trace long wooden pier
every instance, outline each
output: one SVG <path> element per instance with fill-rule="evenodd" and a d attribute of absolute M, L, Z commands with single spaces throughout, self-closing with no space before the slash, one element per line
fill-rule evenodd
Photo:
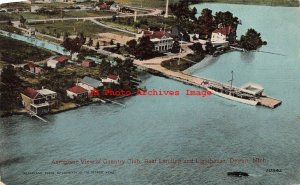
<path fill-rule="evenodd" d="M 35 113 L 30 110 L 28 110 L 28 114 L 32 117 L 35 117 L 39 119 L 44 122 L 49 122 L 43 118 L 39 116 Z"/>
<path fill-rule="evenodd" d="M 143 61 L 135 60 L 134 63 L 141 68 L 146 70 L 151 73 L 160 76 L 164 76 L 175 80 L 178 81 L 201 88 L 205 89 L 207 88 L 203 85 L 202 85 L 204 81 L 208 82 L 219 83 L 217 84 L 227 85 L 210 79 L 204 78 L 182 73 L 183 72 L 177 72 L 169 70 L 157 64 L 161 64 L 161 60 L 155 59 L 151 59 L 153 60 Z M 255 99 L 258 101 L 258 105 L 264 106 L 270 108 L 275 108 L 281 104 L 282 103 L 280 100 L 267 96 L 264 95 Z M 241 88 L 235 87 L 232 88 L 239 89 Z"/>

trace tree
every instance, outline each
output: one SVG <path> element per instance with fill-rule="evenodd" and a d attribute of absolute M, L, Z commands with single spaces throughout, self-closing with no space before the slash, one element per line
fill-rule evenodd
<path fill-rule="evenodd" d="M 215 47 L 214 48 L 211 42 L 207 42 L 206 45 L 205 49 L 208 54 L 213 54 L 215 51 L 216 50 Z"/>
<path fill-rule="evenodd" d="M 187 1 L 180 1 L 177 3 L 172 4 L 171 3 L 170 8 L 172 12 L 179 20 L 179 22 L 185 22 L 190 20 L 188 19 L 196 20 L 195 14 L 197 13 L 197 10 L 195 9 L 190 10 L 189 6 L 189 2 Z"/>
<path fill-rule="evenodd" d="M 242 35 L 239 42 L 239 45 L 243 48 L 247 50 L 255 50 L 265 44 L 267 43 L 265 42 L 263 42 L 261 38 L 261 34 L 259 33 L 255 30 L 251 28 L 250 30 L 249 28 L 245 35 Z"/>
<path fill-rule="evenodd" d="M 97 51 L 100 47 L 99 41 L 98 40 L 95 47 L 95 48 Z"/>
<path fill-rule="evenodd" d="M 174 41 L 173 46 L 171 50 L 172 53 L 179 53 L 181 48 L 181 47 L 178 41 L 176 41 L 178 40 Z"/>
<path fill-rule="evenodd" d="M 62 46 L 71 52 L 71 54 L 77 52 L 79 52 L 81 47 L 83 44 L 79 37 L 77 37 L 73 39 L 69 38 L 67 38 L 63 41 Z"/>
<path fill-rule="evenodd" d="M 214 20 L 214 18 L 212 14 L 212 10 L 211 10 L 207 8 L 205 9 L 203 9 L 201 13 L 201 17 L 200 15 L 197 21 L 199 29 L 202 31 L 201 35 L 210 35 L 212 32 L 216 27 Z"/>
<path fill-rule="evenodd" d="M 233 16 L 233 14 L 231 12 L 227 11 L 225 12 L 216 12 L 214 19 L 215 19 L 215 23 L 216 25 L 223 24 L 227 26 L 231 26 L 236 28 L 236 25 L 239 24 L 238 18 Z"/>
<path fill-rule="evenodd" d="M 14 24 L 10 21 L 12 20 L 10 18 L 7 22 L 8 27 L 9 26 L 12 26 Z"/>
<path fill-rule="evenodd" d="M 200 43 L 197 43 L 193 44 L 192 48 L 195 53 L 195 54 L 199 54 L 203 53 L 203 51 L 202 44 Z"/>
<path fill-rule="evenodd" d="M 112 17 L 112 21 L 115 22 L 116 20 L 116 15 L 113 15 Z"/>
<path fill-rule="evenodd" d="M 119 50 L 121 46 L 120 43 L 118 43 L 116 44 L 117 50 Z"/>
<path fill-rule="evenodd" d="M 93 41 L 90 37 L 87 43 L 88 46 L 92 46 L 93 45 Z"/>
<path fill-rule="evenodd" d="M 79 32 L 78 35 L 79 42 L 83 45 L 86 41 L 86 39 L 83 32 Z"/>
<path fill-rule="evenodd" d="M 110 45 L 114 45 L 114 42 L 112 38 L 110 41 Z"/>
<path fill-rule="evenodd" d="M 20 25 L 23 26 L 25 26 L 26 20 L 21 14 L 20 18 L 19 22 L 20 20 Z"/>
<path fill-rule="evenodd" d="M 111 65 L 109 61 L 105 59 L 103 59 L 100 64 L 99 69 L 100 78 L 101 76 L 105 76 L 108 75 L 111 69 Z"/>
<path fill-rule="evenodd" d="M 69 33 L 68 32 L 64 32 L 63 40 L 65 41 L 69 36 Z"/>
<path fill-rule="evenodd" d="M 61 35 L 58 31 L 56 34 L 56 38 L 60 38 L 61 36 Z"/>
<path fill-rule="evenodd" d="M 3 68 L 1 76 L 0 95 L 0 105 L 1 103 L 0 109 L 4 111 L 10 111 L 18 105 L 18 101 L 19 93 L 22 88 L 21 82 L 20 78 L 16 75 L 16 72 L 13 66 L 11 65 L 7 65 L 3 67 Z"/>
<path fill-rule="evenodd" d="M 126 48 L 129 53 L 133 55 L 135 55 L 135 50 L 137 45 L 137 41 L 134 39 L 131 40 L 126 43 L 127 47 Z"/>
<path fill-rule="evenodd" d="M 150 37 L 142 37 L 139 41 L 135 50 L 135 54 L 137 58 L 142 60 L 152 58 L 154 54 L 154 44 L 151 40 L 150 42 Z"/>

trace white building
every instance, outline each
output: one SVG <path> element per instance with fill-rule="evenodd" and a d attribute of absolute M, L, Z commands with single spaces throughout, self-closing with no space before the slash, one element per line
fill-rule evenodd
<path fill-rule="evenodd" d="M 154 43 L 155 49 L 155 51 L 162 52 L 168 52 L 171 48 L 172 50 L 173 44 L 173 38 L 169 36 L 169 35 L 167 32 L 163 31 L 142 31 L 141 33 L 137 35 L 137 39 L 141 38 L 142 37 L 150 37 L 150 40 Z"/>
<path fill-rule="evenodd" d="M 119 84 L 120 78 L 119 76 L 115 75 L 108 75 L 106 79 L 102 79 L 102 83 L 110 83 Z"/>
<path fill-rule="evenodd" d="M 112 11 L 117 12 L 121 11 L 120 10 L 120 6 L 117 4 L 112 4 L 109 9 Z"/>
<path fill-rule="evenodd" d="M 218 29 L 217 29 L 212 32 L 211 38 L 211 42 L 214 46 L 223 45 L 228 45 L 229 43 L 229 41 L 228 41 L 231 34 L 233 34 L 234 30 L 231 26 L 224 26 L 220 25 L 219 24 Z"/>
<path fill-rule="evenodd" d="M 67 64 L 68 58 L 64 56 L 58 56 L 60 57 L 56 57 L 47 61 L 47 67 L 53 68 L 54 69 L 65 66 L 66 62 Z"/>

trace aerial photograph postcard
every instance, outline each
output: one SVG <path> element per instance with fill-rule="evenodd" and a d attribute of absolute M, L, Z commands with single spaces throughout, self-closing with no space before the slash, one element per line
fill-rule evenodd
<path fill-rule="evenodd" d="M 0 0 L 0 185 L 300 185 L 300 0 L 16 0 Z"/>

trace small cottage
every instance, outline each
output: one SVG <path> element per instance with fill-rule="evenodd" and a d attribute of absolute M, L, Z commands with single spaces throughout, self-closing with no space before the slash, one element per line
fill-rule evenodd
<path fill-rule="evenodd" d="M 119 84 L 120 78 L 118 75 L 114 75 L 110 74 L 112 75 L 108 75 L 106 79 L 102 79 L 102 83 L 110 83 Z"/>
<path fill-rule="evenodd" d="M 87 67 L 85 68 L 94 67 L 95 66 L 95 62 L 89 59 L 85 59 L 87 60 L 83 60 L 81 64 L 82 67 Z"/>
<path fill-rule="evenodd" d="M 97 91 L 102 87 L 103 87 L 103 85 L 101 81 L 99 80 L 97 80 L 93 78 L 87 76 L 85 77 L 80 81 L 82 82 L 75 84 L 77 85 L 87 90 L 88 90 L 89 96 L 94 96 Z"/>
<path fill-rule="evenodd" d="M 43 71 L 43 69 L 39 66 L 33 63 L 34 62 L 30 62 L 26 64 L 25 64 L 23 68 L 27 71 L 29 72 L 38 75 L 36 74 L 41 74 Z"/>
<path fill-rule="evenodd" d="M 84 99 L 88 97 L 88 90 L 84 89 L 84 88 L 77 85 L 74 86 L 66 90 L 67 94 L 67 96 L 71 98 L 72 99 L 76 98 L 77 97 L 82 98 L 80 99 Z"/>
<path fill-rule="evenodd" d="M 59 68 L 65 66 L 68 60 L 69 59 L 65 56 L 59 56 L 57 57 L 56 57 L 47 61 L 47 67 L 53 68 L 54 69 Z"/>

